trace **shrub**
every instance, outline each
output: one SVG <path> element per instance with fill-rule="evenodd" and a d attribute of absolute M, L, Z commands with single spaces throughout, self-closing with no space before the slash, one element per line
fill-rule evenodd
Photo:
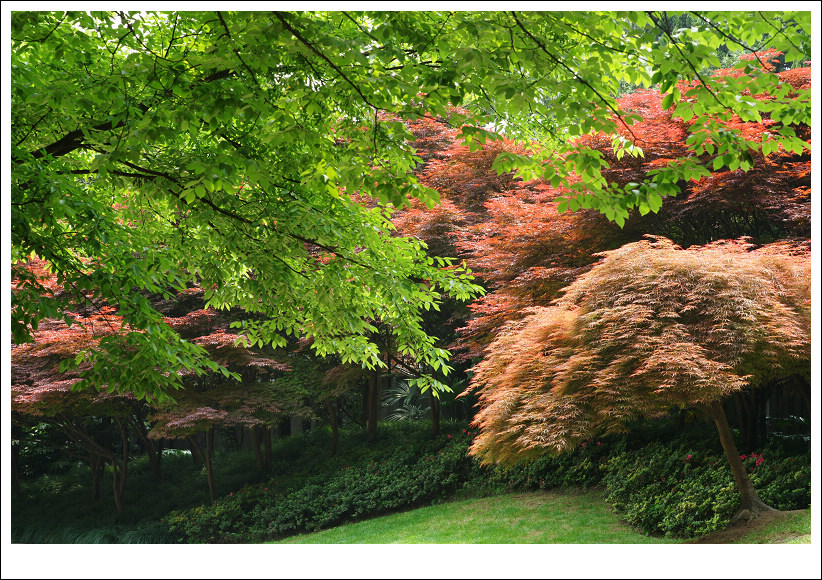
<path fill-rule="evenodd" d="M 467 455 L 468 435 L 447 433 L 435 439 L 414 441 L 394 448 L 393 452 L 380 459 L 370 459 L 357 465 L 343 467 L 333 476 L 321 475 L 308 479 L 301 487 L 284 491 L 278 487 L 276 481 L 245 488 L 219 500 L 213 506 L 202 506 L 182 512 L 174 512 L 165 519 L 172 533 L 189 542 L 223 542 L 270 539 L 330 527 L 344 522 L 417 506 L 450 497 L 464 481 L 470 479 L 476 466 Z"/>
<path fill-rule="evenodd" d="M 615 455 L 604 464 L 605 497 L 626 520 L 646 533 L 677 537 L 695 537 L 725 528 L 739 506 L 741 499 L 735 485 L 731 471 L 724 456 L 695 449 L 685 445 L 657 443 L 650 444 L 639 450 Z M 765 452 L 741 457 L 762 500 L 778 509 L 796 509 L 808 507 L 810 499 L 810 466 L 808 457 L 780 458 Z"/>

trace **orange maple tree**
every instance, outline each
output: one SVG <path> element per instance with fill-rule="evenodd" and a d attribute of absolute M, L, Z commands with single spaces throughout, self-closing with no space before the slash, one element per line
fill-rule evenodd
<path fill-rule="evenodd" d="M 602 261 L 572 283 L 552 306 L 533 308 L 525 319 L 509 322 L 491 345 L 485 358 L 475 367 L 471 386 L 480 393 L 481 409 L 474 420 L 481 430 L 470 450 L 485 462 L 511 462 L 524 457 L 567 451 L 592 434 L 619 431 L 633 419 L 666 414 L 673 407 L 702 409 L 714 422 L 743 500 L 737 517 L 751 517 L 770 508 L 759 499 L 740 460 L 722 405 L 728 397 L 748 386 L 757 386 L 779 377 L 799 375 L 810 381 L 810 244 L 779 242 L 754 249 L 749 243 L 725 241 L 683 249 L 666 238 L 651 238 L 604 253 Z"/>

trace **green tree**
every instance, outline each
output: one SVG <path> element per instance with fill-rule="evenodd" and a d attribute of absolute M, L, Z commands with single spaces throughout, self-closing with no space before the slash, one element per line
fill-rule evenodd
<path fill-rule="evenodd" d="M 804 147 L 787 124 L 811 122 L 809 91 L 794 94 L 759 62 L 751 61 L 732 82 L 701 76 L 703 68 L 719 65 L 714 49 L 721 44 L 782 51 L 790 63 L 809 45 L 810 13 L 701 13 L 687 30 L 673 29 L 666 13 L 372 12 L 196 12 L 174 13 L 76 12 L 14 12 L 11 19 L 12 168 L 12 330 L 15 343 L 28 341 L 41 318 L 63 317 L 65 305 L 22 266 L 33 254 L 47 262 L 67 296 L 107 303 L 123 316 L 123 327 L 79 362 L 93 363 L 84 376 L 93 385 L 162 399 L 180 385 L 176 370 L 203 372 L 219 369 L 203 349 L 181 339 L 151 306 L 147 295 L 184 289 L 193 280 L 207 290 L 207 307 L 241 307 L 249 314 L 242 331 L 248 344 L 284 345 L 287 335 L 311 337 L 313 350 L 372 368 L 384 365 L 372 338 L 378 323 L 389 329 L 397 352 L 438 373 L 449 357 L 421 327 L 421 314 L 447 295 L 464 300 L 480 292 L 464 266 L 427 257 L 420 241 L 392 235 L 391 213 L 413 197 L 434 204 L 438 194 L 420 184 L 412 171 L 418 161 L 405 122 L 427 114 L 448 119 L 472 148 L 499 137 L 498 133 L 551 135 L 552 148 L 498 158 L 496 169 L 568 184 L 567 208 L 592 207 L 621 223 L 630 207 L 654 211 L 681 179 L 697 178 L 721 167 L 749 169 L 752 149 Z M 641 143 L 632 141 L 630 124 L 641 115 L 618 108 L 619 83 L 658 84 L 678 116 L 693 120 L 689 154 L 653 171 L 644 183 L 617 188 L 602 178 L 602 154 L 572 139 L 592 131 L 614 135 L 619 154 L 640 154 Z M 782 123 L 766 143 L 752 142 L 716 121 L 735 115 L 752 120 L 765 114 Z M 465 105 L 465 112 L 451 113 L 450 105 Z M 431 378 L 422 388 L 445 386 Z M 710 150 L 709 162 L 695 157 Z"/>

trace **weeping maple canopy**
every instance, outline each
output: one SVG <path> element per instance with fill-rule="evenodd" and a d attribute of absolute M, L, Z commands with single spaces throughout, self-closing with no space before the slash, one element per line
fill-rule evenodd
<path fill-rule="evenodd" d="M 485 359 L 476 366 L 471 386 L 479 391 L 481 409 L 474 421 L 482 428 L 470 451 L 486 462 L 511 462 L 524 457 L 567 451 L 593 433 L 618 430 L 630 419 L 664 414 L 672 407 L 709 406 L 745 387 L 783 375 L 810 373 L 810 254 L 808 244 L 775 243 L 754 249 L 742 241 L 724 241 L 684 250 L 664 238 L 649 238 L 602 254 L 603 260 L 567 288 L 564 295 L 549 307 L 536 308 L 529 317 L 512 323 L 494 340 Z"/>

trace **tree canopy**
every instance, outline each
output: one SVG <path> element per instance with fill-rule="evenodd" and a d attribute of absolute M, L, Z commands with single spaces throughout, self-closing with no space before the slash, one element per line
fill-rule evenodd
<path fill-rule="evenodd" d="M 180 384 L 178 371 L 204 372 L 220 368 L 202 347 L 182 339 L 150 304 L 148 295 L 182 291 L 193 282 L 205 289 L 208 308 L 241 307 L 247 314 L 241 331 L 248 344 L 283 344 L 287 335 L 311 337 L 314 351 L 371 367 L 383 364 L 372 338 L 379 324 L 391 330 L 398 353 L 425 369 L 442 370 L 449 356 L 422 327 L 421 316 L 447 295 L 466 300 L 481 292 L 464 265 L 426 255 L 421 241 L 396 235 L 389 218 L 413 197 L 431 206 L 439 200 L 436 191 L 422 185 L 413 171 L 419 161 L 406 122 L 432 116 L 446 120 L 472 150 L 502 137 L 540 139 L 541 146 L 497 156 L 492 167 L 527 179 L 538 177 L 565 189 L 560 209 L 593 208 L 622 225 L 630 210 L 658 211 L 662 197 L 676 193 L 680 181 L 700 178 L 722 168 L 750 170 L 755 154 L 807 148 L 790 124 L 810 124 L 810 89 L 793 87 L 773 72 L 766 48 L 784 53 L 784 62 L 802 64 L 809 50 L 810 13 L 692 13 L 685 29 L 676 15 L 663 12 L 599 13 L 510 12 L 51 12 L 14 12 L 11 19 L 12 39 L 12 330 L 15 343 L 28 342 L 41 319 L 67 317 L 69 300 L 116 308 L 123 325 L 84 358 L 90 383 L 146 397 L 164 397 Z M 631 127 L 643 116 L 616 100 L 625 86 L 654 86 L 665 94 L 661 106 L 688 123 L 687 149 L 637 182 L 618 184 L 603 178 L 604 155 L 577 136 L 607 134 L 617 158 L 642 154 L 643 140 Z M 722 44 L 754 54 L 733 76 L 712 77 Z M 772 120 L 767 139 L 753 139 L 727 121 Z M 54 292 L 24 264 L 34 256 L 45 261 L 63 293 Z"/>
<path fill-rule="evenodd" d="M 740 462 L 721 403 L 748 385 L 756 386 L 774 378 L 798 375 L 810 380 L 810 244 L 780 242 L 755 249 L 737 240 L 683 249 L 664 238 L 651 238 L 604 253 L 604 259 L 566 288 L 563 296 L 550 307 L 535 308 L 529 317 L 510 323 L 489 348 L 488 356 L 476 366 L 471 385 L 480 391 L 481 409 L 474 421 L 482 428 L 470 451 L 486 461 L 512 462 L 520 458 L 567 451 L 593 434 L 623 430 L 634 419 L 665 415 L 672 407 L 702 409 L 716 422 L 727 457 L 736 476 L 746 510 L 759 509 Z"/>

